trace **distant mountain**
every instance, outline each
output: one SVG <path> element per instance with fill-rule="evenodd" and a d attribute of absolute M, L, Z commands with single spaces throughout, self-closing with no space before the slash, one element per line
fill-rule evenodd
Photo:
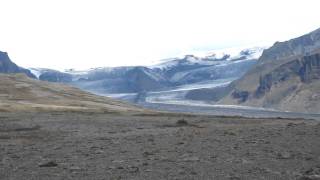
<path fill-rule="evenodd" d="M 89 71 L 85 72 L 68 72 L 73 76 L 73 80 L 72 84 L 83 89 L 103 94 L 104 93 L 128 93 L 148 91 L 156 90 L 164 88 L 171 85 L 159 74 L 151 69 L 144 67 L 117 67 L 115 68 L 103 68 L 93 69 Z"/>
<path fill-rule="evenodd" d="M 157 65 L 146 67 L 141 66 L 133 67 L 96 68 L 85 71 L 68 70 L 64 72 L 46 69 L 39 69 L 31 68 L 30 70 L 41 80 L 53 82 L 60 82 L 69 83 L 83 89 L 101 94 L 108 93 L 138 93 L 150 91 L 157 91 L 182 85 L 224 78 L 229 78 L 240 77 L 252 66 L 256 63 L 264 48 L 250 48 L 248 49 L 239 49 L 226 51 L 220 50 L 208 56 L 202 57 L 197 57 L 193 55 L 187 55 L 182 58 L 175 58 L 168 60 L 163 60 L 163 62 Z"/>
<path fill-rule="evenodd" d="M 223 90 L 221 96 L 214 99 L 220 104 L 232 104 L 273 108 L 283 110 L 319 113 L 320 107 L 320 28 L 308 34 L 288 41 L 275 43 L 272 47 L 264 51 L 257 64 L 252 67 L 244 76 L 232 83 Z M 212 89 L 210 90 L 206 90 L 209 96 L 216 96 L 217 92 L 221 92 L 221 89 Z M 193 99 L 201 97 L 201 95 L 191 91 L 188 96 Z"/>
<path fill-rule="evenodd" d="M 35 77 L 29 70 L 22 68 L 18 66 L 10 60 L 10 59 L 7 53 L 5 52 L 1 52 L 0 50 L 0 73 L 23 73 L 30 77 L 35 78 Z"/>
<path fill-rule="evenodd" d="M 72 75 L 68 73 L 64 73 L 56 70 L 41 68 L 30 68 L 29 70 L 40 80 L 52 82 L 61 82 L 65 83 L 72 82 Z"/>

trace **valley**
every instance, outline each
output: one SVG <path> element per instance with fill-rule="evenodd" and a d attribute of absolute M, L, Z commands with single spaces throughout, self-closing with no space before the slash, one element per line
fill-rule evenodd
<path fill-rule="evenodd" d="M 67 70 L 63 72 L 44 68 L 21 68 L 11 61 L 7 53 L 0 52 L 0 130 L 0 177 L 7 180 L 20 179 L 98 179 L 173 179 L 201 179 L 238 180 L 242 179 L 317 180 L 320 176 L 320 145 L 319 82 L 320 76 L 319 35 L 320 29 L 306 35 L 286 42 L 276 43 L 268 49 L 254 48 L 238 51 L 232 54 L 222 53 L 204 57 L 189 55 L 168 60 L 154 66 L 114 67 L 103 67 L 83 71 Z"/>
<path fill-rule="evenodd" d="M 0 180 L 320 180 L 320 28 L 319 0 L 295 1 L 263 0 L 259 1 L 245 0 L 191 0 L 186 1 L 164 0 L 159 1 L 139 0 L 104 1 L 74 0 L 39 1 L 2 0 L 0 14 L 1 18 L 0 39 Z"/>
<path fill-rule="evenodd" d="M 286 111 L 281 111 L 274 109 L 258 107 L 239 105 L 221 105 L 210 102 L 210 101 L 186 99 L 186 94 L 193 90 L 197 90 L 201 91 L 204 89 L 211 88 L 224 87 L 230 84 L 234 79 L 224 79 L 220 80 L 216 80 L 212 81 L 181 86 L 175 89 L 167 90 L 156 92 L 148 92 L 137 94 L 138 93 L 122 94 L 98 94 L 100 95 L 122 100 L 131 103 L 136 104 L 142 107 L 155 110 L 175 112 L 190 113 L 223 116 L 227 114 L 231 116 L 253 117 L 256 118 L 296 118 L 313 119 L 320 120 L 320 114 L 292 112 Z"/>

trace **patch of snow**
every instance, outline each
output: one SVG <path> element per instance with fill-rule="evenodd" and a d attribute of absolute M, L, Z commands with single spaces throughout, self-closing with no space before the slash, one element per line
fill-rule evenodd
<path fill-rule="evenodd" d="M 68 69 L 66 70 L 64 70 L 64 72 L 69 74 L 76 75 L 83 75 L 88 74 L 88 71 L 84 70 L 80 71 L 81 70 Z"/>
<path fill-rule="evenodd" d="M 154 73 L 149 73 L 148 71 L 144 70 L 142 71 L 149 76 L 149 77 L 158 82 L 161 81 L 165 80 L 159 75 Z"/>
<path fill-rule="evenodd" d="M 152 69 L 158 68 L 164 70 L 164 69 L 168 69 L 172 67 L 177 66 L 182 62 L 186 65 L 192 65 L 197 64 L 210 66 L 211 65 L 220 65 L 235 61 L 251 60 L 260 58 L 263 52 L 263 50 L 267 48 L 268 47 L 253 47 L 249 48 L 239 47 L 235 47 L 237 48 L 218 49 L 211 51 L 206 55 L 202 56 L 187 55 L 183 58 L 177 58 L 161 60 L 159 61 L 162 63 L 154 65 L 148 67 Z"/>
<path fill-rule="evenodd" d="M 29 69 L 33 75 L 35 75 L 38 80 L 40 76 L 41 76 L 42 72 L 40 69 L 34 68 L 29 68 Z"/>

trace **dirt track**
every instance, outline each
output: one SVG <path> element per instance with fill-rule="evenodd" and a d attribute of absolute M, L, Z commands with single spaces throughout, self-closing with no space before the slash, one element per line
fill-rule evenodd
<path fill-rule="evenodd" d="M 320 179 L 320 122 L 314 121 L 275 119 L 254 119 L 162 114 L 150 116 L 135 115 L 84 113 L 0 113 L 0 179 L 133 179 L 139 180 L 146 179 L 254 179 Z"/>

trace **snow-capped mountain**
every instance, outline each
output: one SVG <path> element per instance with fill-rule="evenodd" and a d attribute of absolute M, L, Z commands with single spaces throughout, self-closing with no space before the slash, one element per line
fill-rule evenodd
<path fill-rule="evenodd" d="M 60 82 L 67 83 L 72 81 L 72 76 L 71 74 L 62 72 L 55 70 L 43 68 L 29 68 L 29 69 L 33 75 L 34 74 L 37 79 L 45 81 L 56 82 Z"/>
<path fill-rule="evenodd" d="M 230 78 L 239 77 L 245 73 L 251 66 L 255 64 L 257 60 L 261 55 L 264 48 L 260 47 L 256 47 L 252 48 L 248 48 L 244 49 L 236 48 L 222 50 L 218 50 L 210 53 L 210 55 L 199 57 L 192 55 L 187 55 L 182 58 L 175 58 L 168 61 L 163 61 L 160 64 L 148 67 L 161 74 L 171 83 L 175 85 L 181 85 L 209 80 L 213 80 L 223 78 Z"/>
<path fill-rule="evenodd" d="M 195 65 L 202 66 L 209 66 L 223 64 L 231 63 L 234 61 L 252 60 L 257 59 L 261 56 L 263 51 L 266 47 L 255 47 L 251 48 L 247 48 L 243 49 L 239 48 L 233 48 L 217 50 L 208 53 L 209 55 L 204 56 L 200 56 L 198 57 L 194 55 L 186 55 L 182 58 L 174 58 L 162 60 L 160 61 L 163 62 L 149 67 L 153 69 L 157 68 L 162 69 L 162 70 L 171 68 L 175 66 L 191 66 Z"/>
<path fill-rule="evenodd" d="M 101 94 L 108 93 L 133 93 L 151 91 L 157 91 L 168 88 L 172 88 L 176 86 L 202 82 L 224 78 L 238 78 L 244 74 L 251 66 L 255 64 L 257 60 L 261 55 L 264 48 L 258 47 L 241 49 L 237 48 L 213 51 L 204 56 L 186 55 L 181 58 L 175 58 L 163 60 L 159 64 L 151 66 L 121 67 L 103 67 L 95 68 L 84 71 L 78 71 L 73 69 L 69 69 L 62 72 L 48 69 L 30 68 L 30 69 L 38 79 L 48 81 L 69 83 L 80 88 Z"/>

